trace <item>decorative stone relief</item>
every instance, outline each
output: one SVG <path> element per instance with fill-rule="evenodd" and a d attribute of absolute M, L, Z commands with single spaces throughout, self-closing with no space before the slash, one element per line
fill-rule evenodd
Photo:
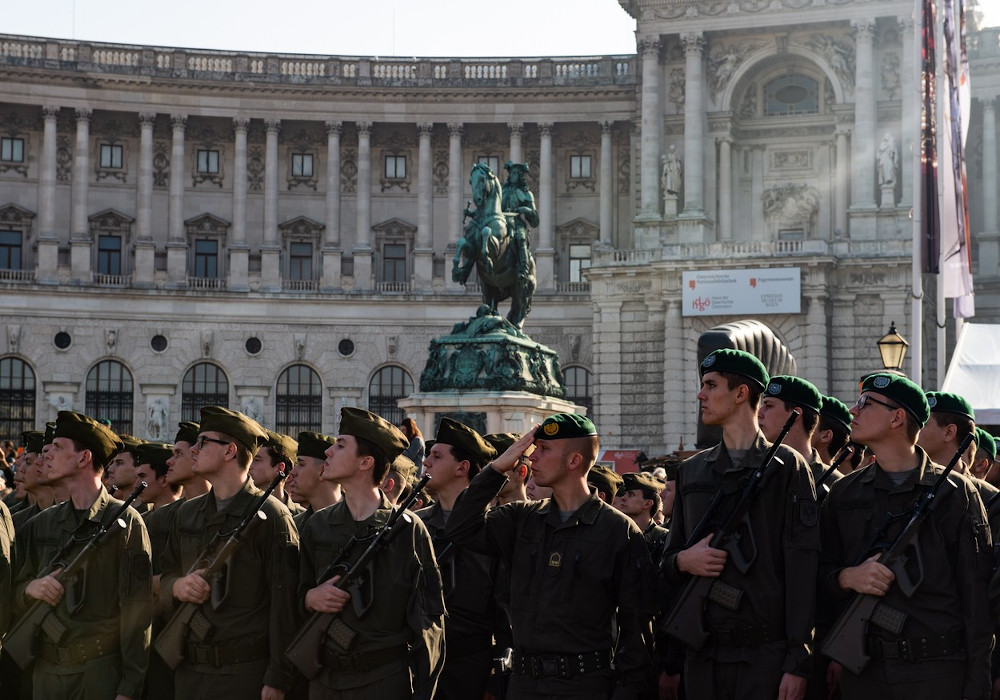
<path fill-rule="evenodd" d="M 794 170 L 811 169 L 813 166 L 813 150 L 778 150 L 770 152 L 770 170 Z"/>
<path fill-rule="evenodd" d="M 898 99 L 900 92 L 900 57 L 894 52 L 887 52 L 882 59 L 880 71 L 880 76 L 883 92 L 889 99 L 894 100 Z"/>
<path fill-rule="evenodd" d="M 261 192 L 263 188 L 263 177 L 265 169 L 264 158 L 264 150 L 259 146 L 248 147 L 247 168 L 247 186 L 249 191 L 254 192 Z"/>
<path fill-rule="evenodd" d="M 169 423 L 169 407 L 167 401 L 162 397 L 153 397 L 148 400 L 146 413 L 147 417 L 147 425 L 146 429 L 148 437 L 154 441 L 162 441 L 167 439 L 167 426 Z"/>
<path fill-rule="evenodd" d="M 629 129 L 623 129 L 618 132 L 618 161 L 617 165 L 618 179 L 618 193 L 622 195 L 626 195 L 630 192 L 631 169 Z"/>
<path fill-rule="evenodd" d="M 449 152 L 446 150 L 436 150 L 433 156 L 433 173 L 435 194 L 444 195 L 448 193 L 448 180 L 450 172 L 449 161 Z"/>
<path fill-rule="evenodd" d="M 716 96 L 726 88 L 735 72 L 748 56 L 762 46 L 761 42 L 745 41 L 738 44 L 725 45 L 719 44 L 713 45 L 708 54 L 708 76 L 712 95 Z"/>
<path fill-rule="evenodd" d="M 824 58 L 848 92 L 853 92 L 854 88 L 855 64 L 855 55 L 853 43 L 836 39 L 830 35 L 822 34 L 813 34 L 806 43 L 806 46 L 820 55 Z"/>
<path fill-rule="evenodd" d="M 675 68 L 670 70 L 670 85 L 668 93 L 668 98 L 673 104 L 677 112 L 682 112 L 684 107 L 685 99 L 685 70 L 682 68 Z"/>
<path fill-rule="evenodd" d="M 116 349 L 118 334 L 118 329 L 109 328 L 105 330 L 107 352 L 110 354 L 114 354 Z"/>
<path fill-rule="evenodd" d="M 61 183 L 67 183 L 71 182 L 73 156 L 71 142 L 69 136 L 60 134 L 57 138 L 56 167 L 57 181 Z"/>
<path fill-rule="evenodd" d="M 20 353 L 19 349 L 21 334 L 21 326 L 17 324 L 7 324 L 8 351 L 11 353 Z"/>
<path fill-rule="evenodd" d="M 207 358 L 211 356 L 214 337 L 213 331 L 201 331 L 201 344 L 202 356 Z"/>
<path fill-rule="evenodd" d="M 345 148 L 343 152 L 341 167 L 341 177 L 342 191 L 345 193 L 353 193 L 356 191 L 358 167 L 357 166 L 357 150 L 353 148 Z"/>
<path fill-rule="evenodd" d="M 169 153 L 170 148 L 168 143 L 164 141 L 156 141 L 154 144 L 154 154 L 152 163 L 153 169 L 153 182 L 155 187 L 169 187 L 170 164 Z"/>
<path fill-rule="evenodd" d="M 73 398 L 71 395 L 63 393 L 53 393 L 49 392 L 46 397 L 47 402 L 57 411 L 73 411 Z"/>
<path fill-rule="evenodd" d="M 739 105 L 737 112 L 739 118 L 749 120 L 757 117 L 758 111 L 757 89 L 755 85 L 749 85 L 744 92 L 743 97 Z"/>
<path fill-rule="evenodd" d="M 790 184 L 772 188 L 763 192 L 762 199 L 765 218 L 773 225 L 784 226 L 803 225 L 807 227 L 807 232 L 813 229 L 816 215 L 818 214 L 821 197 L 817 189 L 809 185 L 800 185 Z"/>
<path fill-rule="evenodd" d="M 262 422 L 264 417 L 263 414 L 263 404 L 260 398 L 253 396 L 243 398 L 241 406 L 241 411 L 249 418 L 258 422 Z"/>

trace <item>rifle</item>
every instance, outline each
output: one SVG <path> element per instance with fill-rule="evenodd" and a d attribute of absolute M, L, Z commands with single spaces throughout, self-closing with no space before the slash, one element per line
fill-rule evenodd
<path fill-rule="evenodd" d="M 866 643 L 869 623 L 893 633 L 900 634 L 906 621 L 907 615 L 882 603 L 883 597 L 869 594 L 857 594 L 838 619 L 824 640 L 821 652 L 855 674 L 860 674 L 870 661 Z M 974 437 L 970 434 L 962 443 L 932 487 L 918 498 L 909 513 L 909 521 L 887 549 L 879 555 L 878 561 L 892 571 L 901 592 L 908 598 L 912 596 L 922 580 L 922 563 L 919 549 L 914 549 L 920 576 L 915 582 L 911 579 L 906 569 L 907 560 L 906 551 L 910 545 L 914 544 L 921 525 L 936 508 L 939 501 L 937 494 Z M 868 542 L 859 557 L 862 561 L 873 543 Z M 885 527 L 885 523 L 879 529 L 878 536 Z"/>
<path fill-rule="evenodd" d="M 822 501 L 830 491 L 830 487 L 825 483 L 843 462 L 853 454 L 854 450 L 851 445 L 845 445 L 837 455 L 832 463 L 823 473 L 815 483 L 818 501 Z"/>
<path fill-rule="evenodd" d="M 204 641 L 211 629 L 211 624 L 201 611 L 201 603 L 186 602 L 181 604 L 155 639 L 154 647 L 168 667 L 175 670 L 185 658 L 185 648 L 189 633 Z M 229 535 L 222 547 L 215 551 L 216 542 L 226 535 L 217 536 L 200 555 L 187 574 L 203 569 L 201 576 L 210 583 L 212 578 L 224 568 L 237 550 L 243 543 L 248 532 L 258 523 L 268 519 L 262 509 L 267 500 L 286 475 L 284 471 L 279 471 L 262 495 L 258 498 L 239 524 Z"/>
<path fill-rule="evenodd" d="M 325 613 L 315 612 L 304 625 L 286 650 L 286 656 L 307 679 L 313 680 L 322 669 L 320 654 L 327 636 L 344 650 L 349 651 L 358 633 L 339 619 L 339 613 Z M 319 577 L 318 583 L 322 584 L 342 570 L 341 579 L 336 583 L 339 589 L 347 590 L 374 557 L 389 545 L 400 531 L 399 522 L 412 523 L 411 517 L 404 512 L 411 506 L 430 479 L 430 475 L 424 475 L 404 502 L 394 509 L 357 560 L 348 566 L 343 563 L 355 540 L 351 539 Z"/>
<path fill-rule="evenodd" d="M 732 610 L 737 610 L 743 591 L 716 578 L 692 576 L 685 586 L 663 626 L 664 631 L 693 650 L 699 650 L 710 636 L 704 625 L 703 613 L 708 598 Z M 757 496 L 766 486 L 773 472 L 770 465 L 774 462 L 784 463 L 774 455 L 796 420 L 801 414 L 801 409 L 794 409 L 760 464 L 751 475 L 737 501 L 719 529 L 712 536 L 709 547 L 727 550 L 738 570 L 745 574 L 753 560 L 746 561 L 735 535 L 742 524 Z M 708 526 L 721 501 L 721 487 L 705 515 L 699 523 L 685 548 L 689 548 L 698 542 L 701 537 L 701 531 Z"/>
<path fill-rule="evenodd" d="M 59 644 L 67 630 L 66 626 L 52 614 L 53 607 L 43 600 L 36 600 L 3 639 L 3 649 L 21 669 L 26 670 L 36 657 L 34 643 L 40 629 L 55 643 Z M 122 517 L 146 486 L 146 482 L 140 482 L 129 496 L 107 521 L 90 537 L 72 560 L 65 564 L 61 561 L 73 547 L 82 541 L 72 536 L 60 546 L 55 555 L 46 567 L 47 571 L 61 584 L 77 574 L 83 567 L 90 556 L 116 531 L 113 527 L 125 530 L 126 524 Z M 62 570 L 55 574 L 51 573 L 62 566 Z"/>

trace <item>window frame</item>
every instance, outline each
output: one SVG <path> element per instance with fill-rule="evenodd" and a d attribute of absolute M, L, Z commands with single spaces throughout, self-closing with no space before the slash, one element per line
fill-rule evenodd
<path fill-rule="evenodd" d="M 0 270 L 24 270 L 24 232 L 16 229 L 4 229 L 0 231 Z M 3 234 L 11 234 L 18 237 L 16 245 L 12 243 L 6 243 L 2 240 Z M 8 258 L 5 265 L 5 253 L 16 251 L 17 258 L 16 265 L 12 264 Z"/>
<path fill-rule="evenodd" d="M 23 164 L 25 161 L 25 147 L 26 145 L 24 137 L 10 136 L 0 137 L 0 162 L 14 164 Z M 20 157 L 14 157 L 16 148 Z"/>
<path fill-rule="evenodd" d="M 196 173 L 200 175 L 205 175 L 216 176 L 220 174 L 221 170 L 220 166 L 221 156 L 219 149 L 207 148 L 198 148 L 196 151 Z M 213 159 L 214 155 L 214 169 L 212 169 Z M 203 153 L 205 160 L 203 169 Z"/>

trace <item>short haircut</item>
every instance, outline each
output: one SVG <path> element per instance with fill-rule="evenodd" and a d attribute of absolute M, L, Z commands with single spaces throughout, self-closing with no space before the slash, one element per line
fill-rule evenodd
<path fill-rule="evenodd" d="M 751 408 L 755 411 L 759 408 L 761 397 L 763 393 L 763 388 L 759 386 L 752 380 L 745 376 L 730 372 L 718 372 L 726 381 L 727 385 L 730 390 L 734 390 L 740 385 L 746 385 L 749 391 L 748 402 Z"/>
<path fill-rule="evenodd" d="M 73 444 L 75 452 L 81 452 L 85 450 L 90 451 L 92 458 L 92 464 L 95 472 L 100 472 L 107 467 L 113 459 L 118 453 L 114 453 L 108 456 L 105 464 L 98 460 L 97 454 L 93 449 L 82 442 L 74 438 L 70 438 Z"/>
<path fill-rule="evenodd" d="M 828 430 L 832 432 L 832 437 L 828 445 L 829 454 L 834 455 L 838 453 L 848 442 L 850 436 L 850 432 L 843 423 L 832 417 L 820 414 L 818 430 L 823 431 Z"/>
<path fill-rule="evenodd" d="M 245 446 L 234 437 L 228 434 L 219 432 L 220 438 L 222 440 L 233 443 L 237 450 L 236 457 L 236 461 L 242 470 L 249 468 L 255 453 Z"/>
<path fill-rule="evenodd" d="M 453 457 L 458 461 L 468 461 L 470 465 L 467 476 L 470 481 L 475 475 L 479 473 L 488 462 L 488 458 L 477 457 L 467 450 L 459 446 L 451 444 L 447 446 L 450 450 Z"/>
<path fill-rule="evenodd" d="M 288 475 L 295 464 L 295 460 L 280 446 L 275 446 L 268 444 L 265 448 L 272 461 L 272 465 L 276 466 L 283 463 L 285 467 L 282 471 Z"/>
<path fill-rule="evenodd" d="M 373 482 L 376 485 L 381 484 L 388 472 L 391 466 L 390 462 L 384 451 L 382 450 L 371 441 L 354 436 L 357 447 L 357 452 L 360 457 L 371 456 L 374 460 L 374 466 L 372 470 Z"/>
<path fill-rule="evenodd" d="M 599 451 L 599 437 L 595 435 L 588 436 L 573 438 L 566 438 L 562 441 L 566 443 L 567 451 L 580 453 L 585 464 L 584 474 L 592 468 L 596 462 Z M 614 496 L 613 492 L 610 496 Z"/>
<path fill-rule="evenodd" d="M 962 441 L 975 430 L 975 424 L 973 420 L 967 416 L 951 412 L 937 411 L 931 411 L 930 416 L 939 427 L 943 428 L 950 424 L 956 425 L 956 443 L 961 444 Z"/>
<path fill-rule="evenodd" d="M 784 409 L 790 412 L 795 408 L 799 408 L 801 412 L 800 420 L 806 435 L 811 436 L 819 423 L 820 417 L 818 413 L 813 410 L 783 399 Z"/>

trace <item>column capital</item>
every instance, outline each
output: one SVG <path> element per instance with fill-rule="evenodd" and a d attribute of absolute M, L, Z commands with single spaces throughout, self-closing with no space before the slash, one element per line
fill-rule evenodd
<path fill-rule="evenodd" d="M 175 132 L 179 131 L 183 132 L 186 128 L 187 120 L 187 115 L 172 114 L 170 118 L 172 128 Z"/>
<path fill-rule="evenodd" d="M 722 144 L 726 144 L 731 145 L 735 142 L 733 138 L 730 134 L 726 134 L 716 138 L 716 143 L 721 145 Z"/>
<path fill-rule="evenodd" d="M 373 124 L 370 122 L 357 122 L 356 126 L 359 137 L 364 136 L 366 137 L 370 136 Z"/>
<path fill-rule="evenodd" d="M 985 112 L 986 111 L 995 112 L 997 107 L 1000 103 L 1000 99 L 996 96 L 990 96 L 988 97 L 983 97 L 979 98 L 982 103 Z"/>
<path fill-rule="evenodd" d="M 462 137 L 464 130 L 464 123 L 448 123 L 447 126 L 450 137 Z"/>
<path fill-rule="evenodd" d="M 874 20 L 867 18 L 862 18 L 860 19 L 852 20 L 851 23 L 852 30 L 857 40 L 869 40 L 873 38 L 875 26 Z"/>
<path fill-rule="evenodd" d="M 343 124 L 339 121 L 325 121 L 325 128 L 327 136 L 334 136 L 332 135 L 340 136 L 342 132 L 342 128 Z"/>
<path fill-rule="evenodd" d="M 549 122 L 545 122 L 540 124 L 539 122 L 538 127 L 540 134 L 543 138 L 552 136 L 556 124 Z"/>
<path fill-rule="evenodd" d="M 849 137 L 852 132 L 851 128 L 844 126 L 838 126 L 833 132 L 835 136 L 840 137 Z"/>
<path fill-rule="evenodd" d="M 75 111 L 76 119 L 78 123 L 83 122 L 88 124 L 92 116 L 92 110 L 87 108 L 76 108 Z"/>
<path fill-rule="evenodd" d="M 155 124 L 156 117 L 156 113 L 138 113 L 137 118 L 141 128 L 147 127 L 152 128 Z"/>
<path fill-rule="evenodd" d="M 644 37 L 638 40 L 637 45 L 639 52 L 643 57 L 650 56 L 658 56 L 661 47 L 661 43 L 658 37 Z"/>
<path fill-rule="evenodd" d="M 600 122 L 601 135 L 609 135 L 613 132 L 614 122 L 606 120 Z"/>
<path fill-rule="evenodd" d="M 434 126 L 433 123 L 425 122 L 421 122 L 416 124 L 418 136 L 422 138 L 426 137 L 428 138 L 432 135 Z"/>
<path fill-rule="evenodd" d="M 59 106 L 50 105 L 46 105 L 41 108 L 43 117 L 45 120 L 52 119 L 56 119 L 58 115 L 60 110 Z"/>
<path fill-rule="evenodd" d="M 265 119 L 264 122 L 267 134 L 269 135 L 273 133 L 276 135 L 280 133 L 281 127 L 281 119 Z"/>
<path fill-rule="evenodd" d="M 512 122 L 507 125 L 511 136 L 519 136 L 523 135 L 524 131 L 524 123 Z"/>
<path fill-rule="evenodd" d="M 914 20 L 912 16 L 908 15 L 905 15 L 897 17 L 897 27 L 903 32 L 908 32 L 912 34 L 914 27 Z"/>
<path fill-rule="evenodd" d="M 705 38 L 703 33 L 699 32 L 689 32 L 680 34 L 680 37 L 686 56 L 701 56 L 705 45 Z"/>
<path fill-rule="evenodd" d="M 250 121 L 249 117 L 234 117 L 232 121 L 233 121 L 233 126 L 236 133 L 246 133 L 248 129 Z"/>

